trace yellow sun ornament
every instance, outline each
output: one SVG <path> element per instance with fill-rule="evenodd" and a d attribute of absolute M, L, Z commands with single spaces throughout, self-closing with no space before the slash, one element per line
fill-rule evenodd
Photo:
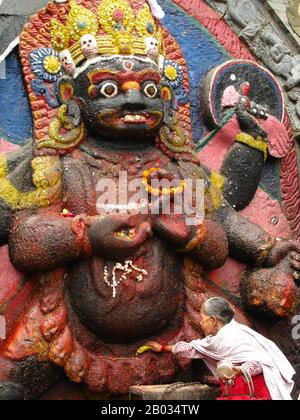
<path fill-rule="evenodd" d="M 45 57 L 43 64 L 44 67 L 47 72 L 54 75 L 59 73 L 61 71 L 62 67 L 62 65 L 57 57 L 53 55 L 48 55 L 50 56 Z"/>
<path fill-rule="evenodd" d="M 166 77 L 171 81 L 175 81 L 177 79 L 178 75 L 176 68 L 170 65 L 167 65 L 165 68 L 164 72 Z"/>

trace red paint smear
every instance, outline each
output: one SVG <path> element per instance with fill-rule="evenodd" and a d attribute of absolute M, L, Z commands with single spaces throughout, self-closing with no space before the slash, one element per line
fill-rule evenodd
<path fill-rule="evenodd" d="M 248 97 L 248 96 L 250 92 L 250 85 L 247 81 L 243 86 L 242 91 L 242 95 Z"/>
<path fill-rule="evenodd" d="M 287 311 L 287 313 L 290 313 L 291 308 L 293 305 L 296 299 L 295 297 L 296 293 L 297 293 L 294 279 L 292 275 L 290 274 L 288 275 L 287 276 L 286 283 L 286 287 L 284 293 L 284 306 L 283 306 Z"/>
<path fill-rule="evenodd" d="M 14 268 L 11 263 L 9 258 L 8 251 L 8 246 L 4 246 L 0 248 L 0 259 L 1 263 L 0 278 L 0 285 L 1 283 L 0 292 L 0 309 L 12 298 L 20 287 L 23 275 Z"/>
<path fill-rule="evenodd" d="M 66 87 L 64 91 L 64 99 L 67 101 L 71 99 L 73 95 L 73 88 L 71 87 Z"/>
<path fill-rule="evenodd" d="M 34 290 L 34 286 L 33 282 L 28 281 L 16 295 L 5 311 L 2 315 L 3 315 L 6 321 L 6 332 L 8 337 L 10 336 L 16 326 L 17 322 L 20 320 L 31 300 L 31 297 Z M 5 342 L 0 340 L 0 344 L 5 344 Z"/>
<path fill-rule="evenodd" d="M 236 261 L 231 258 L 228 258 L 225 264 L 222 268 L 215 270 L 209 273 L 209 277 L 215 284 L 227 289 L 236 294 L 239 290 L 240 278 L 242 273 L 246 267 L 245 265 Z"/>

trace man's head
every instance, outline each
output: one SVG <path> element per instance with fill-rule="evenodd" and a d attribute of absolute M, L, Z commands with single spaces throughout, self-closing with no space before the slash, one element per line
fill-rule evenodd
<path fill-rule="evenodd" d="M 86 127 L 90 131 L 98 138 L 113 141 L 117 141 L 133 138 L 137 141 L 147 138 L 152 139 L 159 132 L 163 119 L 163 104 L 161 96 L 161 76 L 158 66 L 152 61 L 146 58 L 117 56 L 113 58 L 104 58 L 95 64 L 91 64 L 73 80 L 73 98 L 80 107 L 82 117 Z"/>
<path fill-rule="evenodd" d="M 228 301 L 222 298 L 218 297 L 214 297 L 204 302 L 201 308 L 201 320 L 200 324 L 203 331 L 206 336 L 213 335 L 217 334 L 218 331 L 227 324 L 231 322 L 234 316 L 234 311 Z"/>

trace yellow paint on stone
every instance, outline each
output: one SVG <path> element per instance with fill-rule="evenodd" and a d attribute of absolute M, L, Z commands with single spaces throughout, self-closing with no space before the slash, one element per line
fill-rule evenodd
<path fill-rule="evenodd" d="M 0 198 L 10 206 L 13 210 L 30 208 L 35 206 L 40 207 L 46 207 L 59 199 L 61 191 L 61 166 L 59 157 L 55 156 L 47 156 L 33 159 L 32 163 L 33 173 L 33 183 L 36 189 L 28 192 L 19 191 L 7 177 L 8 171 L 7 160 L 5 155 L 0 155 Z"/>
<path fill-rule="evenodd" d="M 210 196 L 213 206 L 217 209 L 221 207 L 222 203 L 222 194 L 225 182 L 225 180 L 223 176 L 216 172 L 212 172 L 210 178 L 211 182 L 211 186 L 209 190 Z"/>
<path fill-rule="evenodd" d="M 0 155 L 0 178 L 2 178 L 6 176 L 7 174 L 7 169 L 8 171 L 7 164 L 7 163 L 5 155 L 1 154 Z"/>
<path fill-rule="evenodd" d="M 7 179 L 5 178 L 0 181 L 0 198 L 10 205 L 14 209 L 19 209 L 32 207 L 36 204 L 37 191 L 27 192 L 21 192 Z"/>

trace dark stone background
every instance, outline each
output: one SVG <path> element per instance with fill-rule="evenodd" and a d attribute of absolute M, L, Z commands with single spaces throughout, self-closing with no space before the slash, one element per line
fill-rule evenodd
<path fill-rule="evenodd" d="M 48 0 L 36 0 L 32 1 L 24 0 L 3 0 L 3 1 L 0 7 L 0 54 L 1 56 L 8 46 L 15 38 L 19 36 L 24 24 L 29 20 L 30 16 L 48 3 Z"/>

